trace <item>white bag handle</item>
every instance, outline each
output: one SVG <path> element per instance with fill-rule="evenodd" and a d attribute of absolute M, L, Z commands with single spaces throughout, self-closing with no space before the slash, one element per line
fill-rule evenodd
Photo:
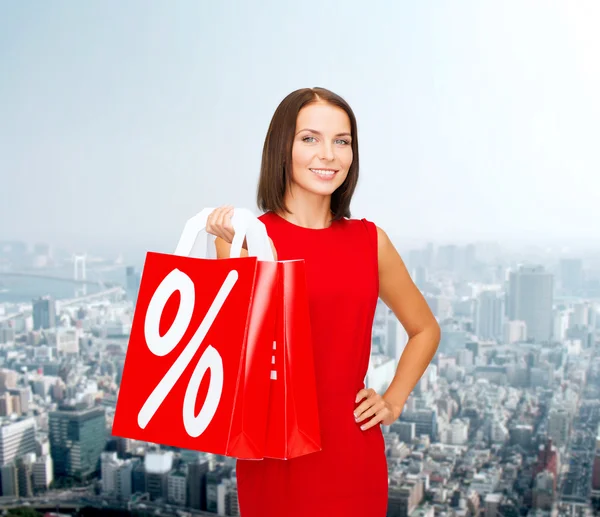
<path fill-rule="evenodd" d="M 231 221 L 235 232 L 230 251 L 230 258 L 239 258 L 245 237 L 248 247 L 248 256 L 256 256 L 259 260 L 274 261 L 274 256 L 265 225 L 258 219 L 254 215 L 250 210 L 242 208 L 235 208 Z M 196 258 L 216 258 L 216 249 L 214 245 L 215 236 L 207 233 L 206 228 L 208 216 L 213 212 L 214 208 L 205 208 L 186 222 L 174 254 L 180 256 L 184 256 Z"/>

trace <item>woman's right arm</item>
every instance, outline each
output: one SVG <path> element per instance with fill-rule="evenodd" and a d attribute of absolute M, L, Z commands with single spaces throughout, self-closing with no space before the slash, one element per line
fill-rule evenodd
<path fill-rule="evenodd" d="M 215 238 L 215 244 L 217 252 L 217 258 L 220 259 L 225 258 L 229 258 L 230 254 L 231 242 L 227 242 L 220 237 Z M 240 257 L 248 257 L 248 252 L 246 248 L 245 248 L 245 242 L 240 253 Z"/>

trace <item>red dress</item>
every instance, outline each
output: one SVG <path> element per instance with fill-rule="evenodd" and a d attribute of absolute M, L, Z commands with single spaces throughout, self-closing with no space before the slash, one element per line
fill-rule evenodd
<path fill-rule="evenodd" d="M 353 416 L 356 394 L 363 388 L 370 358 L 372 325 L 379 292 L 376 225 L 365 220 L 343 219 L 324 229 L 308 229 L 294 224 L 270 211 L 260 217 L 277 250 L 279 260 L 305 259 L 313 341 L 322 451 L 287 460 L 237 460 L 236 472 L 241 517 L 385 517 L 387 512 L 388 488 L 388 475 L 384 441 L 380 424 L 364 431 L 359 428 L 365 421 L 356 424 Z"/>

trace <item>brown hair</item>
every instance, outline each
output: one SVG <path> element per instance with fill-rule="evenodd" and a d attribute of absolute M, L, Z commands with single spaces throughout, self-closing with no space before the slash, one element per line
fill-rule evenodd
<path fill-rule="evenodd" d="M 313 102 L 324 101 L 345 111 L 349 117 L 351 128 L 351 146 L 353 154 L 353 159 L 345 181 L 333 193 L 331 199 L 331 209 L 334 215 L 334 220 L 338 220 L 344 217 L 350 217 L 350 202 L 358 181 L 359 171 L 359 163 L 357 129 L 356 119 L 352 110 L 346 101 L 338 95 L 326 89 L 316 87 L 296 90 L 283 99 L 277 108 L 270 123 L 264 143 L 257 194 L 257 203 L 260 211 L 289 212 L 284 202 L 284 197 L 286 190 L 292 179 L 291 169 L 292 157 L 292 149 L 298 113 L 305 106 Z"/>

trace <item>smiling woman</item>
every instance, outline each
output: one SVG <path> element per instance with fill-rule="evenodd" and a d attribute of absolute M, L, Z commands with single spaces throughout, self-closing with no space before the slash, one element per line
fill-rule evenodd
<path fill-rule="evenodd" d="M 298 211 L 294 209 L 294 199 L 309 198 L 320 206 L 331 205 L 324 213 L 332 212 L 334 221 L 350 215 L 350 202 L 358 181 L 359 161 L 357 126 L 356 119 L 351 108 L 341 97 L 325 89 L 314 88 L 295 91 L 284 99 L 276 111 L 269 127 L 263 150 L 260 178 L 258 188 L 258 207 L 264 211 L 282 212 L 300 217 Z"/>
<path fill-rule="evenodd" d="M 399 416 L 407 398 L 434 355 L 439 339 L 439 328 L 426 302 L 412 281 L 400 257 L 383 230 L 365 219 L 351 219 L 350 204 L 358 179 L 359 165 L 357 126 L 354 114 L 346 101 L 334 93 L 321 88 L 292 91 L 278 106 L 270 124 L 264 144 L 257 198 L 259 208 L 266 212 L 258 218 L 265 224 L 278 260 L 304 259 L 309 304 L 322 450 L 290 459 L 237 460 L 237 475 L 240 512 L 245 517 L 330 517 L 336 515 L 348 517 L 384 517 L 387 511 L 388 479 L 385 445 L 381 425 L 391 425 Z M 401 359 L 394 379 L 383 395 L 365 387 L 364 381 L 369 364 L 372 326 L 378 296 L 389 306 L 405 328 L 410 338 Z M 216 235 L 218 258 L 227 258 L 234 233 L 231 224 L 232 207 L 221 207 L 211 214 L 206 230 Z"/>

